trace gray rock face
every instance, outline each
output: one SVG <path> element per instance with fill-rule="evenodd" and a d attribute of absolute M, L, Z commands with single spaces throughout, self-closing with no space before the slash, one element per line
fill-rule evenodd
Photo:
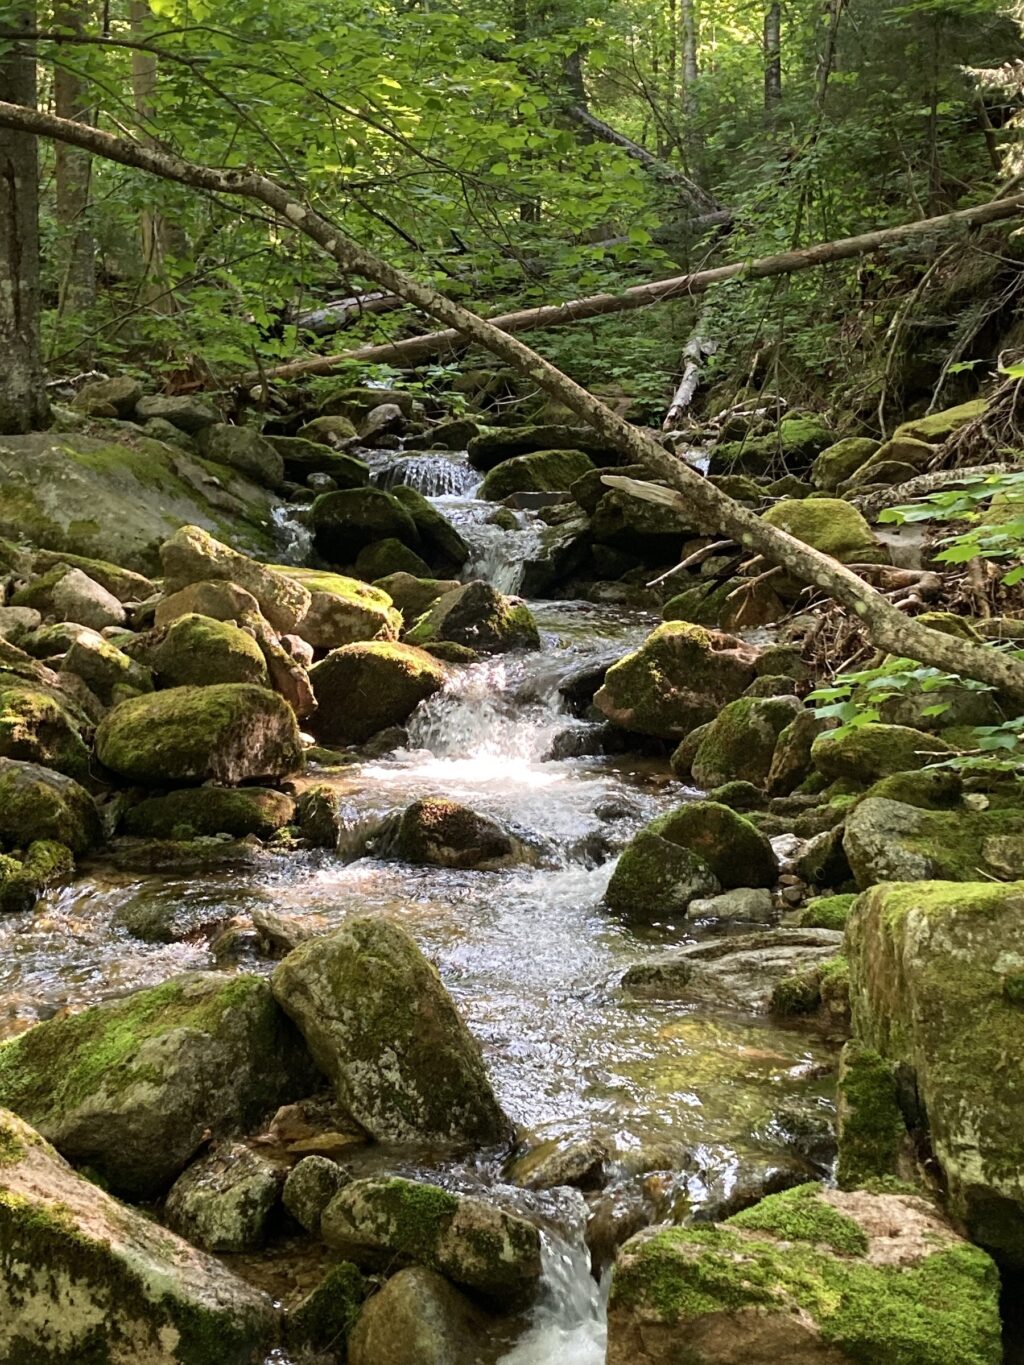
<path fill-rule="evenodd" d="M 347 1168 L 324 1156 L 310 1155 L 300 1160 L 287 1176 L 283 1188 L 282 1201 L 287 1212 L 307 1231 L 315 1236 L 319 1236 L 323 1212 L 334 1197 L 353 1178 Z"/>
<path fill-rule="evenodd" d="M 422 1266 L 412 1266 L 391 1277 L 379 1292 L 365 1303 L 348 1343 L 348 1365 L 475 1365 L 479 1359 L 478 1344 L 485 1339 L 489 1325 L 488 1316 L 439 1274 Z"/>
<path fill-rule="evenodd" d="M 209 1134 L 223 1138 L 258 1122 L 271 1110 L 314 1089 L 317 1077 L 299 1037 L 274 1004 L 268 983 L 256 977 L 194 973 L 75 1014 L 38 1024 L 0 1051 L 0 1100 L 36 1126 L 69 1159 L 96 1169 L 119 1195 L 148 1200 L 164 1192 Z"/>
<path fill-rule="evenodd" d="M 123 625 L 127 617 L 124 608 L 117 598 L 79 569 L 71 568 L 54 585 L 51 592 L 51 598 L 54 611 L 61 620 L 70 621 L 98 630 L 111 625 Z"/>
<path fill-rule="evenodd" d="M 454 1194 L 435 1186 L 401 1178 L 359 1179 L 342 1190 L 325 1210 L 321 1224 L 324 1241 L 343 1256 L 366 1268 L 403 1262 L 423 1265 L 494 1303 L 508 1307 L 522 1306 L 537 1289 L 541 1269 L 539 1232 L 534 1225 L 476 1197 Z"/>
<path fill-rule="evenodd" d="M 264 616 L 277 631 L 292 631 L 309 609 L 310 594 L 297 580 L 276 572 L 221 543 L 198 526 L 183 526 L 161 546 L 160 553 L 165 575 L 165 591 L 174 592 L 190 584 L 206 580 L 226 580 L 250 592 L 256 599 Z"/>
<path fill-rule="evenodd" d="M 239 622 L 248 615 L 259 613 L 259 603 L 251 593 L 233 583 L 221 580 L 195 582 L 165 597 L 156 607 L 154 623 L 157 628 L 163 628 L 183 616 L 197 614 L 217 620 Z"/>
<path fill-rule="evenodd" d="M 202 428 L 198 436 L 198 444 L 202 453 L 211 461 L 233 467 L 252 477 L 257 482 L 269 488 L 279 488 L 284 478 L 284 461 L 272 444 L 251 428 L 219 423 Z"/>
<path fill-rule="evenodd" d="M 0 1241 L 5 1272 L 0 1278 L 0 1358 L 6 1361 L 80 1362 L 94 1357 L 98 1339 L 111 1351 L 108 1359 L 150 1365 L 194 1365 L 211 1361 L 210 1342 L 216 1341 L 216 1365 L 248 1365 L 270 1347 L 278 1318 L 268 1297 L 232 1275 L 224 1266 L 76 1174 L 30 1127 L 8 1111 L 0 1111 L 4 1196 L 0 1201 Z"/>
<path fill-rule="evenodd" d="M 215 408 L 198 398 L 185 396 L 169 396 L 149 395 L 141 398 L 136 405 L 135 412 L 136 418 L 141 422 L 157 418 L 167 421 L 180 430 L 192 435 L 219 422 L 219 416 Z"/>
<path fill-rule="evenodd" d="M 398 1142 L 438 1140 L 461 1143 L 498 1143 L 508 1136 L 509 1124 L 496 1100 L 477 1045 L 434 969 L 404 930 L 381 917 L 353 918 L 338 932 L 303 943 L 282 962 L 271 978 L 275 997 L 300 1028 L 318 1065 L 334 1084 L 340 1104 L 377 1140 Z"/>
<path fill-rule="evenodd" d="M 707 918 L 725 921 L 738 920 L 753 922 L 768 922 L 774 915 L 774 905 L 771 892 L 763 888 L 738 888 L 714 897 L 692 901 L 688 911 L 690 919 Z"/>
<path fill-rule="evenodd" d="M 807 967 L 827 961 L 842 950 L 843 934 L 829 930 L 777 929 L 697 943 L 635 965 L 626 972 L 621 982 L 626 991 L 650 998 L 702 1002 L 723 1007 L 767 1012 L 774 986 L 781 979 Z"/>
<path fill-rule="evenodd" d="M 843 847 L 858 885 L 862 890 L 882 881 L 917 881 L 933 878 L 964 882 L 987 879 L 1010 880 L 1024 877 L 1024 812 L 1016 809 L 967 810 L 932 810 L 881 797 L 868 797 L 860 802 L 847 818 Z"/>
<path fill-rule="evenodd" d="M 241 1143 L 226 1143 L 193 1163 L 177 1180 L 168 1194 L 164 1212 L 169 1226 L 192 1243 L 212 1252 L 230 1253 L 254 1250 L 265 1241 L 268 1222 L 278 1202 L 282 1182 L 278 1172 L 249 1147 Z"/>

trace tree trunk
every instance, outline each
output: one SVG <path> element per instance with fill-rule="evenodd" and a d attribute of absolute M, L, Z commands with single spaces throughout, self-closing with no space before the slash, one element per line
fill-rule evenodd
<path fill-rule="evenodd" d="M 602 294 L 497 316 L 490 319 L 490 325 L 508 333 L 559 327 L 598 316 L 639 309 L 661 302 L 703 294 L 714 286 L 732 279 L 757 280 L 796 272 L 879 251 L 901 244 L 915 236 L 1009 219 L 1024 214 L 1024 194 L 944 215 L 791 251 L 753 261 L 736 262 L 700 272 L 634 286 L 617 295 Z M 293 362 L 258 374 L 245 375 L 241 382 L 246 385 L 266 379 L 292 379 L 304 374 L 325 374 L 348 362 L 414 364 L 441 353 L 456 350 L 468 344 L 462 331 L 454 328 L 378 345 L 367 346 L 333 355 Z"/>
<path fill-rule="evenodd" d="M 706 320 L 702 312 L 682 351 L 682 374 L 662 425 L 664 431 L 672 430 L 679 422 L 694 399 L 700 383 L 704 360 L 715 353 L 718 344 L 713 340 L 702 336 Z"/>
<path fill-rule="evenodd" d="M 0 126 L 0 433 L 20 433 L 47 425 L 49 414 L 40 349 L 40 305 L 38 211 L 38 151 L 36 134 L 28 130 Z M 14 45 L 0 61 L 0 87 L 13 106 L 23 106 L 26 113 L 36 113 L 36 63 L 32 47 Z M 36 23 L 32 5 L 15 14 L 14 26 L 18 31 L 32 32 Z"/>
<path fill-rule="evenodd" d="M 498 356 L 580 417 L 632 463 L 643 465 L 650 478 L 667 484 L 663 490 L 642 483 L 643 495 L 668 498 L 695 526 L 727 534 L 749 552 L 758 553 L 804 582 L 814 585 L 855 614 L 878 649 L 912 657 L 931 666 L 985 682 L 1024 703 L 1024 664 L 991 647 L 958 639 L 908 618 L 849 568 L 773 526 L 668 453 L 649 433 L 634 427 L 522 342 L 367 251 L 279 184 L 253 171 L 203 167 L 95 129 L 10 103 L 0 101 L 0 126 L 66 140 L 117 162 L 200 190 L 243 197 L 258 202 L 318 244 L 346 272 L 372 280 Z M 1013 201 L 1017 212 L 1024 210 L 1024 199 Z"/>
<path fill-rule="evenodd" d="M 91 351 L 83 329 L 84 317 L 96 302 L 95 244 L 89 216 L 91 159 L 87 154 L 66 144 L 58 143 L 55 150 L 55 194 L 56 216 L 59 227 L 60 275 L 59 312 L 64 343 L 71 342 L 71 352 L 83 365 L 91 363 Z M 57 115 L 84 123 L 91 122 L 87 82 L 73 70 L 58 65 L 54 73 L 54 100 Z M 54 9 L 54 21 L 60 27 L 80 36 L 89 14 L 87 5 L 66 0 Z"/>
<path fill-rule="evenodd" d="M 165 263 L 168 254 L 168 233 L 164 218 L 157 210 L 143 209 L 140 215 L 140 230 L 143 271 L 142 299 L 156 312 L 170 314 L 177 311 L 176 301 L 166 282 Z M 131 53 L 132 87 L 133 104 L 140 123 L 144 128 L 151 120 L 158 73 L 158 63 L 156 54 L 136 48 Z M 129 11 L 132 34 L 141 42 L 145 42 L 147 25 L 151 15 L 148 0 L 130 0 Z"/>
<path fill-rule="evenodd" d="M 764 54 L 764 101 L 766 115 L 770 121 L 782 97 L 781 36 L 781 5 L 778 0 L 772 0 L 765 11 L 763 32 Z"/>
<path fill-rule="evenodd" d="M 689 155 L 692 169 L 699 161 L 702 149 L 702 141 L 698 124 L 699 112 L 697 84 L 699 75 L 698 58 L 699 37 L 698 33 L 697 0 L 680 0 L 680 46 L 682 61 L 681 109 L 684 127 L 684 141 Z"/>

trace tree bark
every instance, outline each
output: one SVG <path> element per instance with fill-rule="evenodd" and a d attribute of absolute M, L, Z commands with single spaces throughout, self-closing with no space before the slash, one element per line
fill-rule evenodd
<path fill-rule="evenodd" d="M 714 354 L 717 348 L 717 342 L 702 335 L 706 317 L 702 313 L 684 347 L 682 353 L 683 368 L 681 377 L 673 396 L 662 426 L 665 431 L 673 429 L 692 402 L 700 383 L 704 359 Z"/>
<path fill-rule="evenodd" d="M 85 365 L 91 363 L 91 351 L 82 328 L 83 317 L 96 302 L 95 242 L 89 218 L 91 159 L 87 154 L 67 144 L 57 143 L 55 150 L 55 208 L 59 227 L 60 275 L 59 312 L 65 339 L 74 341 L 71 353 Z M 82 122 L 92 122 L 87 82 L 75 71 L 65 66 L 57 66 L 54 73 L 54 102 L 58 116 Z M 88 5 L 75 0 L 65 0 L 54 9 L 54 23 L 77 36 L 81 34 L 88 15 Z"/>
<path fill-rule="evenodd" d="M 680 102 L 684 128 L 683 137 L 692 165 L 699 161 L 703 144 L 699 129 L 698 79 L 699 75 L 698 57 L 699 37 L 698 19 L 696 8 L 697 0 L 680 0 L 680 45 L 682 60 L 682 85 Z"/>
<path fill-rule="evenodd" d="M 975 226 L 1024 215 L 1024 195 L 1017 195 L 944 215 L 791 251 L 753 261 L 736 262 L 708 270 L 634 286 L 620 294 L 602 294 L 492 317 L 489 324 L 506 332 L 549 329 L 608 314 L 644 308 L 660 302 L 701 295 L 719 283 L 732 279 L 757 280 L 796 272 L 887 249 L 919 235 Z M 350 361 L 414 364 L 441 353 L 452 352 L 468 344 L 464 332 L 454 328 L 378 345 L 368 346 L 333 355 L 293 362 L 258 374 L 244 376 L 241 383 L 255 383 L 262 379 L 291 379 L 303 374 L 325 374 Z"/>
<path fill-rule="evenodd" d="M 0 125 L 0 433 L 20 433 L 47 425 L 49 413 L 40 348 L 40 301 L 38 213 L 38 140 L 33 130 Z M 36 112 L 36 62 L 32 48 L 15 44 L 0 61 L 0 87 L 12 104 L 28 115 Z M 14 29 L 31 33 L 35 22 L 34 6 L 26 5 L 15 17 Z"/>
<path fill-rule="evenodd" d="M 165 262 L 168 254 L 168 232 L 165 220 L 157 209 L 142 209 L 139 221 L 143 271 L 142 296 L 152 310 L 159 313 L 172 314 L 178 310 L 173 292 L 165 284 Z M 151 121 L 158 74 L 158 56 L 139 47 L 132 50 L 131 61 L 133 103 L 140 122 L 144 126 Z M 132 32 L 141 43 L 145 41 L 147 24 L 151 16 L 149 0 L 130 0 L 129 11 Z"/>
<path fill-rule="evenodd" d="M 659 179 L 681 189 L 685 197 L 700 214 L 722 212 L 722 206 L 686 174 L 662 161 L 652 153 L 578 104 L 574 103 L 564 107 L 565 116 L 600 140 L 620 148 Z"/>
<path fill-rule="evenodd" d="M 778 0 L 771 0 L 765 11 L 763 33 L 764 55 L 764 100 L 766 116 L 771 119 L 782 98 L 781 34 L 781 5 Z"/>
<path fill-rule="evenodd" d="M 668 485 L 662 490 L 643 483 L 644 496 L 664 496 L 694 524 L 726 533 L 750 553 L 758 553 L 809 585 L 813 584 L 854 613 L 877 648 L 982 681 L 1024 703 L 1024 664 L 992 648 L 957 639 L 907 617 L 849 568 L 769 524 L 667 452 L 645 430 L 635 428 L 522 342 L 367 251 L 333 224 L 278 183 L 250 170 L 224 170 L 198 165 L 95 129 L 7 102 L 0 102 L 0 127 L 65 140 L 117 162 L 197 189 L 247 198 L 261 204 L 315 242 L 347 272 L 363 276 L 459 331 L 515 368 L 580 417 L 632 463 L 641 464 L 651 477 Z M 1017 213 L 1024 211 L 1024 200 L 1014 200 Z"/>

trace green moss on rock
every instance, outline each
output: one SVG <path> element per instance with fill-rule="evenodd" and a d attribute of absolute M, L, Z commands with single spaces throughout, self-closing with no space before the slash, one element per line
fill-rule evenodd
<path fill-rule="evenodd" d="M 952 755 L 954 751 L 941 739 L 909 727 L 871 723 L 838 733 L 825 732 L 814 741 L 811 751 L 812 761 L 819 772 L 828 780 L 869 784 L 894 774 L 914 771 Z"/>
<path fill-rule="evenodd" d="M 691 770 L 695 781 L 705 788 L 715 787 L 731 779 L 746 780 L 761 788 L 766 784 L 779 736 L 803 709 L 798 699 L 792 696 L 768 697 L 745 696 L 729 703 L 720 712 L 704 735 L 694 757 Z"/>
<path fill-rule="evenodd" d="M 235 624 L 192 613 L 177 618 L 145 648 L 144 657 L 164 687 L 189 687 L 236 683 L 246 683 L 264 687 L 268 686 L 268 672 L 262 651 L 253 636 Z"/>
<path fill-rule="evenodd" d="M 493 466 L 487 474 L 479 491 L 479 496 L 490 501 L 500 501 L 515 493 L 534 491 L 568 491 L 576 481 L 594 470 L 594 465 L 588 455 L 578 449 L 552 449 L 516 456 Z"/>
<path fill-rule="evenodd" d="M 902 1175 L 908 1138 L 907 1129 L 898 1101 L 897 1085 L 893 1067 L 874 1050 L 851 1039 L 844 1047 L 841 1056 L 837 1095 L 837 1125 L 839 1149 L 836 1177 L 840 1188 L 849 1190 Z"/>
<path fill-rule="evenodd" d="M 76 854 L 84 853 L 101 839 L 101 825 L 96 805 L 89 793 L 71 778 L 36 764 L 0 758 L 0 840 L 10 848 L 24 848 L 39 839 L 65 845 Z"/>
<path fill-rule="evenodd" d="M 481 653 L 493 653 L 516 649 L 534 649 L 539 647 L 540 636 L 532 614 L 524 602 L 505 596 L 484 581 L 475 581 L 461 586 L 439 598 L 405 635 L 406 643 L 427 646 L 443 641 L 467 647 Z"/>
<path fill-rule="evenodd" d="M 815 897 L 802 910 L 800 921 L 801 927 L 820 928 L 839 931 L 843 930 L 856 897 L 854 893 Z"/>
<path fill-rule="evenodd" d="M 799 501 L 778 503 L 762 515 L 767 523 L 792 535 L 799 540 L 843 563 L 862 562 L 887 562 L 887 555 L 862 515 L 852 504 L 838 499 L 815 498 Z"/>
<path fill-rule="evenodd" d="M 55 690 L 8 673 L 0 673 L 0 756 L 40 764 L 80 781 L 85 780 L 89 773 L 89 750 L 83 737 L 84 720 L 59 698 Z"/>
<path fill-rule="evenodd" d="M 292 820 L 295 810 L 295 802 L 283 793 L 266 788 L 246 787 L 238 789 L 204 786 L 183 789 L 147 799 L 129 809 L 124 816 L 123 829 L 127 833 L 147 838 L 185 840 L 220 834 L 241 838 L 252 835 L 267 839 Z"/>
<path fill-rule="evenodd" d="M 376 641 L 349 645 L 335 650 L 310 670 L 310 678 L 319 708 L 308 724 L 317 738 L 328 745 L 362 743 L 380 730 L 405 722 L 419 703 L 442 689 L 448 676 L 444 666 L 424 651 L 408 645 Z"/>

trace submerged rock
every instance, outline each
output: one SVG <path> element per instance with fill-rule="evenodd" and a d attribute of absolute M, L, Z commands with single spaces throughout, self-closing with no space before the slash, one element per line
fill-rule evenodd
<path fill-rule="evenodd" d="M 159 1365 L 248 1365 L 271 1346 L 278 1318 L 268 1297 L 232 1275 L 224 1266 L 76 1174 L 37 1133 L 12 1113 L 0 1111 L 0 1165 L 4 1174 L 0 1200 L 0 1358 L 8 1362 L 47 1362 L 53 1365 L 98 1359 Z"/>
<path fill-rule="evenodd" d="M 609 1309 L 608 1365 L 721 1365 L 725 1362 L 753 1365 L 839 1365 L 846 1361 L 905 1361 L 920 1365 L 996 1365 L 1002 1358 L 998 1305 L 999 1275 L 987 1254 L 965 1242 L 926 1200 L 909 1195 L 849 1193 L 805 1185 L 769 1197 L 721 1224 L 698 1228 L 660 1227 L 643 1231 L 623 1246 L 616 1260 Z"/>
<path fill-rule="evenodd" d="M 271 978 L 275 997 L 302 1032 L 318 1065 L 334 1084 L 339 1102 L 376 1140 L 402 1142 L 498 1143 L 507 1137 L 510 1126 L 493 1093 L 479 1047 L 433 968 L 406 932 L 384 918 L 354 918 L 337 932 L 302 944 L 281 963 Z"/>
<path fill-rule="evenodd" d="M 406 643 L 424 646 L 442 641 L 463 645 L 481 653 L 492 653 L 515 649 L 537 649 L 540 643 L 537 627 L 529 608 L 518 599 L 506 597 L 484 581 L 475 581 L 459 587 L 440 597 L 427 612 L 405 635 Z"/>
<path fill-rule="evenodd" d="M 347 1365 L 478 1365 L 480 1343 L 488 1339 L 494 1327 L 488 1316 L 439 1273 L 422 1266 L 410 1266 L 390 1278 L 380 1291 L 365 1303 L 348 1341 Z"/>
<path fill-rule="evenodd" d="M 725 704 L 738 698 L 755 677 L 755 651 L 734 638 L 682 622 L 667 622 L 658 627 L 639 648 L 610 667 L 593 703 L 607 718 L 622 728 L 667 739 L 682 739 L 696 727 L 714 719 Z"/>
<path fill-rule="evenodd" d="M 367 1269 L 400 1262 L 421 1264 L 493 1303 L 509 1308 L 523 1306 L 536 1291 L 541 1273 L 540 1237 L 536 1226 L 481 1199 L 455 1194 L 429 1184 L 401 1178 L 379 1178 L 354 1181 L 338 1194 L 323 1214 L 322 1234 L 329 1247 Z"/>
<path fill-rule="evenodd" d="M 102 763 L 123 778 L 148 785 L 211 780 L 231 785 L 246 780 L 281 778 L 300 769 L 302 762 L 302 747 L 294 712 L 280 695 L 262 687 L 245 684 L 223 684 L 199 687 L 180 687 L 123 701 L 106 716 L 96 732 L 96 753 Z"/>
<path fill-rule="evenodd" d="M 403 723 L 418 705 L 443 687 L 448 675 L 443 665 L 421 650 L 405 644 L 377 641 L 347 645 L 335 650 L 313 667 L 309 675 L 319 708 L 309 723 L 314 733 L 321 742 L 346 744 L 361 743 L 385 728 Z"/>
<path fill-rule="evenodd" d="M 256 1124 L 272 1109 L 313 1089 L 315 1073 L 297 1033 L 275 1004 L 267 981 L 254 977 L 193 973 L 71 1015 L 40 1023 L 0 1049 L 0 1102 L 36 1126 L 68 1159 L 96 1170 L 114 1192 L 133 1199 L 151 1199 L 161 1194 L 210 1136 L 224 1137 Z"/>
<path fill-rule="evenodd" d="M 247 1251 L 260 1247 L 266 1238 L 268 1222 L 279 1201 L 282 1180 L 279 1172 L 248 1146 L 238 1142 L 223 1144 L 194 1162 L 175 1182 L 167 1196 L 164 1212 L 168 1225 L 192 1243 L 210 1251 L 226 1253 Z"/>

